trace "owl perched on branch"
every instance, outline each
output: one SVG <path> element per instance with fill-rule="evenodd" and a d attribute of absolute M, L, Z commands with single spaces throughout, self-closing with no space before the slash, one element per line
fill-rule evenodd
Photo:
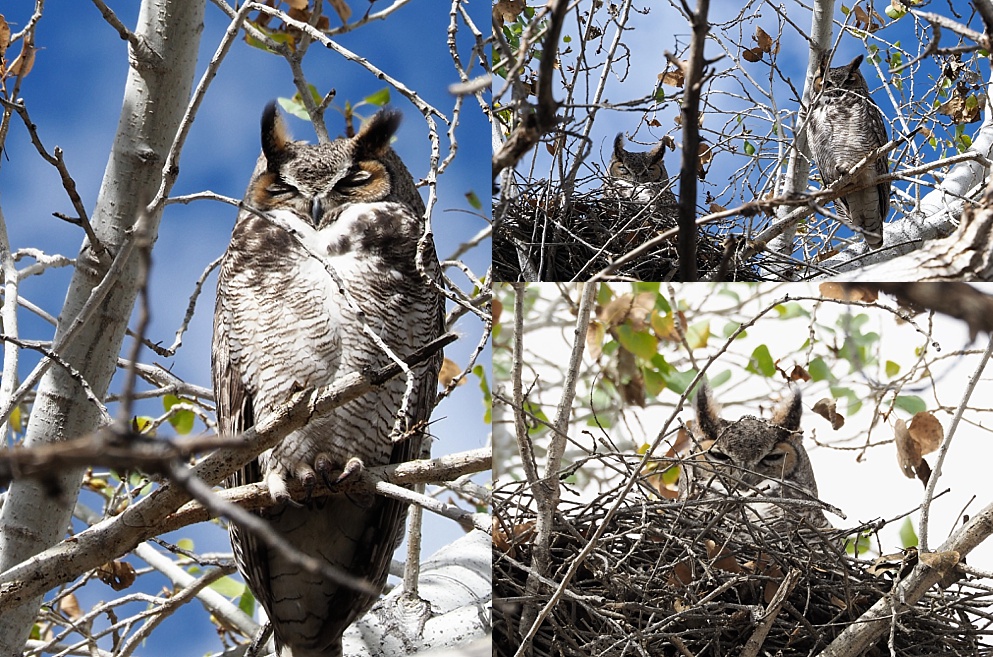
<path fill-rule="evenodd" d="M 833 184 L 847 173 L 868 154 L 888 142 L 887 131 L 882 113 L 870 96 L 866 82 L 859 69 L 863 56 L 859 55 L 845 66 L 831 68 L 824 73 L 825 63 L 818 78 L 819 89 L 815 83 L 815 93 L 808 126 L 808 135 L 812 154 L 825 186 Z M 889 211 L 890 182 L 876 183 L 877 177 L 888 173 L 888 162 L 886 154 L 882 154 L 859 173 L 851 183 L 852 191 L 836 199 L 835 205 L 838 216 L 860 232 L 871 248 L 880 248 L 883 244 L 883 223 Z"/>
<path fill-rule="evenodd" d="M 388 144 L 401 119 L 395 111 L 380 111 L 353 137 L 315 145 L 290 140 L 275 105 L 267 105 L 262 117 L 262 150 L 219 273 L 212 356 L 219 434 L 235 437 L 276 411 L 298 390 L 332 383 L 341 376 L 403 360 L 444 332 L 444 308 L 438 264 L 430 234 L 424 237 L 424 206 L 409 172 Z M 231 477 L 229 485 L 265 481 L 276 505 L 259 513 L 275 531 L 302 552 L 382 589 L 393 553 L 402 539 L 407 505 L 381 496 L 333 494 L 300 502 L 291 499 L 286 485 L 295 479 L 308 490 L 331 487 L 368 467 L 419 459 L 427 450 L 426 424 L 433 408 L 442 356 L 440 352 L 382 387 L 311 421 Z M 231 537 L 239 567 L 272 623 L 279 657 L 339 657 L 343 630 L 371 606 L 377 597 L 303 571 L 244 529 L 232 524 Z M 427 240 L 423 267 L 418 268 L 418 240 Z"/>

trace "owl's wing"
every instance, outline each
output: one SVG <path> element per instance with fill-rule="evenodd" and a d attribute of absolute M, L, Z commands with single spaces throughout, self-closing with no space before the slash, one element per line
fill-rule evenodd
<path fill-rule="evenodd" d="M 231 310 L 228 305 L 230 297 L 226 288 L 231 268 L 230 260 L 226 255 L 219 273 L 212 348 L 212 373 L 219 435 L 228 437 L 240 435 L 254 425 L 253 397 L 243 382 L 242 374 L 232 359 L 230 336 L 232 325 Z M 253 592 L 263 599 L 259 600 L 267 609 L 272 602 L 271 592 L 267 584 L 269 580 L 267 547 L 250 533 L 239 530 L 235 523 L 228 523 L 235 560 Z M 229 476 L 224 485 L 229 488 L 262 481 L 257 457 Z"/>
<path fill-rule="evenodd" d="M 872 148 L 877 148 L 886 144 L 889 140 L 884 118 L 880 110 L 874 103 L 869 102 L 868 115 L 871 133 L 874 137 L 876 142 Z M 880 216 L 883 221 L 887 218 L 890 208 L 890 202 L 891 182 L 885 182 L 877 185 Z M 875 160 L 875 171 L 877 176 L 889 174 L 888 154 L 884 154 Z"/>

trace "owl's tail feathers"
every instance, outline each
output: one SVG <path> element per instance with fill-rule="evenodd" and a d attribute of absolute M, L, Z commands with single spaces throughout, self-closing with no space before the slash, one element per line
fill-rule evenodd
<path fill-rule="evenodd" d="M 868 246 L 873 249 L 877 249 L 883 246 L 883 221 L 885 217 L 881 215 L 880 191 L 878 186 L 870 186 L 870 187 L 854 191 L 848 194 L 836 204 L 839 215 L 843 218 L 848 220 L 853 227 L 860 231 Z"/>

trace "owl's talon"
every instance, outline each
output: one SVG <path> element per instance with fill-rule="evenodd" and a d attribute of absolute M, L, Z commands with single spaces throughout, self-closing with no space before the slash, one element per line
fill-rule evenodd
<path fill-rule="evenodd" d="M 343 471 L 335 481 L 335 484 L 339 484 L 346 480 L 359 474 L 364 469 L 364 465 L 359 458 L 353 457 L 346 463 Z"/>
<path fill-rule="evenodd" d="M 325 485 L 329 488 L 331 487 L 333 482 L 332 475 L 334 468 L 333 464 L 329 456 L 325 453 L 321 453 L 316 456 L 314 463 L 314 469 L 320 476 Z"/>

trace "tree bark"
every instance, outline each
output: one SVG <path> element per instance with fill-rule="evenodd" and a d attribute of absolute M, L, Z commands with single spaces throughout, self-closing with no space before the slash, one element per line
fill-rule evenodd
<path fill-rule="evenodd" d="M 155 241 L 160 215 L 144 216 L 144 204 L 152 200 L 161 182 L 166 155 L 177 132 L 190 96 L 206 0 L 143 0 L 135 35 L 147 48 L 129 50 L 131 62 L 118 129 L 91 223 L 101 247 L 84 242 L 60 317 L 55 339 L 57 345 L 106 274 L 109 259 L 131 246 L 139 234 L 133 230 L 139 218 L 143 216 L 141 238 Z M 66 533 L 81 481 L 82 471 L 70 468 L 45 485 L 33 480 L 15 480 L 0 511 L 0 571 L 6 571 L 58 542 Z M 131 250 L 117 278 L 91 318 L 58 353 L 79 372 L 99 398 L 104 396 L 114 373 L 128 321 L 139 290 L 139 257 Z M 25 444 L 29 446 L 68 440 L 95 430 L 101 415 L 83 393 L 80 385 L 59 366 L 51 367 L 41 380 L 26 432 Z M 0 616 L 0 655 L 21 654 L 42 600 L 39 596 Z"/>

